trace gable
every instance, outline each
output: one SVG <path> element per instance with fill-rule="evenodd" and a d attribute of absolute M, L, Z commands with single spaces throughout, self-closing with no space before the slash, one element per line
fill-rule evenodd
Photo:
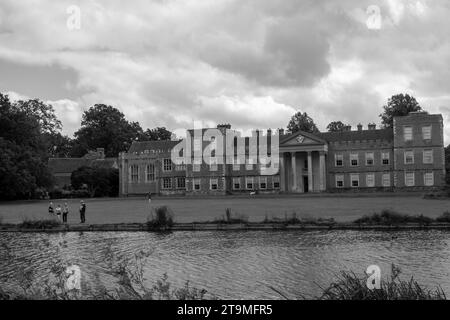
<path fill-rule="evenodd" d="M 315 145 L 319 144 L 322 145 L 327 143 L 323 140 L 315 135 L 304 132 L 297 132 L 287 137 L 281 141 L 280 140 L 280 145 L 286 146 L 295 145 Z"/>

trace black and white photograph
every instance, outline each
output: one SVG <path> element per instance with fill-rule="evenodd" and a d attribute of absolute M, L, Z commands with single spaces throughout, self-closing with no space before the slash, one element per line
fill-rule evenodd
<path fill-rule="evenodd" d="M 237 316 L 262 319 L 277 315 L 280 309 L 276 303 L 322 300 L 448 300 L 450 290 L 450 0 L 440 0 L 0 0 L 0 300 L 163 300 L 172 306 L 169 313 L 180 319 Z"/>

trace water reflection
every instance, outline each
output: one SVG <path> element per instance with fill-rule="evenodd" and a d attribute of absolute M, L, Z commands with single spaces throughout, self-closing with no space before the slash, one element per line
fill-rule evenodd
<path fill-rule="evenodd" d="M 405 279 L 413 276 L 421 283 L 431 286 L 441 285 L 445 292 L 450 293 L 450 232 L 430 231 L 385 232 L 365 231 L 266 232 L 262 231 L 232 232 L 180 232 L 160 234 L 140 232 L 97 232 L 48 234 L 16 233 L 0 233 L 0 242 L 7 245 L 12 256 L 8 256 L 5 247 L 0 248 L 0 281 L 11 286 L 18 285 L 11 281 L 18 267 L 25 264 L 34 270 L 38 280 L 48 276 L 48 261 L 57 258 L 69 263 L 78 265 L 82 268 L 84 286 L 94 287 L 100 283 L 113 284 L 114 280 L 106 256 L 110 250 L 120 259 L 131 257 L 141 250 L 150 250 L 151 254 L 144 265 L 149 287 L 166 272 L 173 285 L 182 286 L 187 279 L 196 287 L 206 289 L 220 298 L 243 299 L 262 299 L 281 298 L 269 287 L 273 286 L 293 298 L 317 296 L 321 288 L 329 284 L 341 270 L 351 270 L 361 274 L 370 264 L 378 264 L 381 268 L 383 277 L 388 275 L 391 263 L 401 266 Z"/>

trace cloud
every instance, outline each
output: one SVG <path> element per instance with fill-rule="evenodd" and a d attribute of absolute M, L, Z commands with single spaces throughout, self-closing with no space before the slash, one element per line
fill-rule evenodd
<path fill-rule="evenodd" d="M 32 5 L 21 1 L 5 0 L 0 3 L 0 58 L 3 66 L 0 75 L 0 89 L 27 95 L 44 92 L 42 99 L 52 101 L 63 122 L 65 132 L 70 134 L 78 127 L 82 111 L 97 103 L 105 103 L 118 107 L 131 120 L 140 122 L 143 127 L 165 126 L 172 130 L 191 126 L 194 119 L 210 123 L 231 122 L 234 127 L 261 128 L 284 126 L 295 111 L 307 111 L 323 130 L 332 120 L 341 120 L 352 124 L 378 122 L 382 106 L 391 95 L 401 92 L 413 94 L 425 108 L 433 112 L 448 112 L 450 44 L 449 29 L 450 3 L 445 0 L 382 0 L 375 3 L 370 0 L 325 1 L 321 0 L 239 0 L 198 1 L 194 0 L 135 0 L 131 6 L 117 0 L 101 1 L 60 1 L 40 0 Z M 81 11 L 81 30 L 67 29 L 67 6 L 78 5 Z M 367 7 L 374 4 L 380 6 L 381 30 L 367 29 Z M 53 70 L 53 75 L 46 84 L 45 70 Z M 450 142 L 450 126 L 446 125 L 446 143 Z M 22 65 L 13 69 L 8 64 Z"/>

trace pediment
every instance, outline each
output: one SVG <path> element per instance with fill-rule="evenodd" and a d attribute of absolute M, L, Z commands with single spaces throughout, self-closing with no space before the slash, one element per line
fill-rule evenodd
<path fill-rule="evenodd" d="M 293 145 L 309 145 L 326 144 L 326 142 L 318 137 L 317 137 L 312 134 L 304 132 L 298 132 L 288 137 L 284 140 L 280 142 L 280 145 L 286 146 Z"/>

